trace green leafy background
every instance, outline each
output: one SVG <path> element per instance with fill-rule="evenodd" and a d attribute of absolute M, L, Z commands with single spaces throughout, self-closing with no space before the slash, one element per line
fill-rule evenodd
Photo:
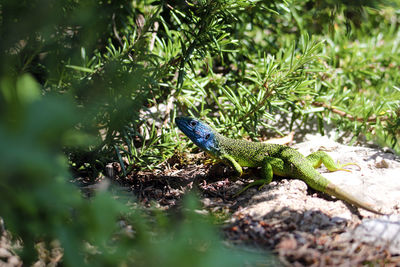
<path fill-rule="evenodd" d="M 400 96 L 399 82 L 400 54 L 400 41 L 398 1 L 207 1 L 113 1 L 47 0 L 17 1 L 8 0 L 0 2 L 0 214 L 11 233 L 23 242 L 23 249 L 17 251 L 28 265 L 37 259 L 34 244 L 58 240 L 64 250 L 63 262 L 66 266 L 95 265 L 129 265 L 158 266 L 161 260 L 165 266 L 179 266 L 189 262 L 195 266 L 233 266 L 260 260 L 259 255 L 232 250 L 223 245 L 210 222 L 193 212 L 197 202 L 189 197 L 183 222 L 178 224 L 158 221 L 135 206 L 134 196 L 103 192 L 85 200 L 70 181 L 74 175 L 82 175 L 94 180 L 103 174 L 107 162 L 120 162 L 122 175 L 137 171 L 162 168 L 169 158 L 193 145 L 179 135 L 173 123 L 174 117 L 179 114 L 189 114 L 206 120 L 228 136 L 255 139 L 263 133 L 281 133 L 275 123 L 276 113 L 287 117 L 285 130 L 306 128 L 309 121 L 317 121 L 318 132 L 324 133 L 326 124 L 334 125 L 339 132 L 350 134 L 354 143 L 359 138 L 390 147 L 399 154 Z M 117 223 L 120 219 L 133 226 L 134 232 L 132 236 L 121 233 Z"/>

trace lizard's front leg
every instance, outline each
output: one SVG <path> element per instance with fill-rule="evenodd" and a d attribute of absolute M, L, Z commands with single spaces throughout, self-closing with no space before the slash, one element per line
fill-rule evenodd
<path fill-rule="evenodd" d="M 313 153 L 312 153 L 306 157 L 309 162 L 311 163 L 314 168 L 318 168 L 322 164 L 330 171 L 336 171 L 341 170 L 351 172 L 350 170 L 342 168 L 349 165 L 355 165 L 359 167 L 360 168 L 359 164 L 353 163 L 340 164 L 339 161 L 336 164 L 333 160 L 326 152 L 322 151 L 317 151 Z"/>
<path fill-rule="evenodd" d="M 225 154 L 221 156 L 220 155 L 220 159 L 228 163 L 237 173 L 240 177 L 243 173 L 243 170 L 239 163 L 231 156 L 226 154 Z"/>
<path fill-rule="evenodd" d="M 282 159 L 270 157 L 265 157 L 262 163 L 261 168 L 261 175 L 262 179 L 257 180 L 249 184 L 242 189 L 234 195 L 234 197 L 238 196 L 249 188 L 255 186 L 259 186 L 259 190 L 265 185 L 270 183 L 272 181 L 274 173 L 285 176 L 287 172 L 287 170 L 284 166 L 284 162 Z"/>

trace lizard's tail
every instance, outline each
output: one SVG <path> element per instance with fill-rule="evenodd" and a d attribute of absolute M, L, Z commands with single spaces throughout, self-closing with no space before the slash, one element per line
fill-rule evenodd
<path fill-rule="evenodd" d="M 337 186 L 330 182 L 329 182 L 326 187 L 324 191 L 326 193 L 334 196 L 349 203 L 374 213 L 382 215 L 386 215 L 385 214 L 375 209 L 369 204 L 360 200 L 348 193 L 341 189 Z"/>

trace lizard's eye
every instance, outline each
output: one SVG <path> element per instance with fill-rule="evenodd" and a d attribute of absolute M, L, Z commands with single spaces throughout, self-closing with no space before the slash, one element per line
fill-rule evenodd
<path fill-rule="evenodd" d="M 197 124 L 197 122 L 195 121 L 191 121 L 190 124 L 192 127 L 196 126 Z"/>
<path fill-rule="evenodd" d="M 210 138 L 210 134 L 207 134 L 205 137 L 206 141 L 207 140 Z"/>

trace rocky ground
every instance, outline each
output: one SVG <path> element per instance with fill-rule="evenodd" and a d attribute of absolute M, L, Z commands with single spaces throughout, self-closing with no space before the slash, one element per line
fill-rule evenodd
<path fill-rule="evenodd" d="M 303 181 L 276 177 L 275 181 L 258 191 L 256 187 L 250 189 L 235 199 L 233 194 L 252 180 L 259 177 L 257 170 L 248 171 L 245 176 L 238 179 L 231 179 L 234 174 L 231 169 L 220 164 L 203 164 L 205 155 L 184 155 L 185 159 L 190 158 L 190 164 L 182 159 L 173 159 L 170 163 L 171 168 L 160 174 L 148 173 L 139 174 L 139 179 L 132 179 L 131 189 L 140 195 L 143 204 L 156 199 L 159 206 L 167 209 L 177 203 L 182 193 L 197 187 L 205 211 L 215 214 L 226 214 L 225 224 L 222 228 L 226 238 L 232 243 L 251 246 L 274 251 L 279 257 L 282 263 L 288 266 L 342 266 L 375 265 L 396 266 L 400 265 L 400 160 L 388 149 L 346 146 L 317 135 L 307 135 L 302 142 L 294 146 L 305 155 L 318 150 L 325 150 L 335 159 L 343 163 L 352 162 L 359 166 L 348 166 L 349 172 L 342 171 L 330 172 L 323 166 L 319 170 L 323 175 L 342 188 L 371 204 L 384 213 L 393 215 L 382 216 L 354 207 L 327 195 L 310 189 Z"/>
<path fill-rule="evenodd" d="M 305 155 L 321 149 L 326 151 L 335 159 L 342 163 L 353 162 L 361 166 L 348 166 L 351 172 L 340 171 L 328 172 L 323 166 L 319 170 L 326 178 L 389 215 L 378 215 L 356 208 L 325 194 L 313 191 L 301 180 L 275 177 L 274 181 L 260 190 L 251 188 L 238 197 L 232 197 L 236 192 L 250 181 L 259 178 L 258 170 L 248 170 L 244 176 L 239 179 L 231 179 L 234 173 L 230 168 L 220 164 L 205 164 L 205 154 L 177 156 L 171 159 L 163 172 L 140 172 L 123 179 L 115 176 L 98 184 L 82 187 L 85 194 L 115 182 L 122 188 L 136 195 L 143 206 L 156 206 L 166 210 L 178 206 L 184 193 L 196 189 L 203 205 L 203 212 L 217 214 L 224 220 L 221 229 L 228 242 L 274 252 L 285 266 L 350 266 L 371 265 L 400 266 L 400 160 L 391 151 L 375 148 L 344 146 L 327 138 L 308 134 L 303 141 L 294 146 Z M 22 265 L 13 252 L 5 230 L 0 243 L 0 266 L 17 266 Z M 36 266 L 43 266 L 47 262 L 56 265 L 60 258 L 61 253 L 56 253 L 52 256 L 52 251 L 42 252 L 42 258 L 46 259 L 38 262 Z M 109 173 L 118 173 L 118 163 L 109 165 Z"/>

